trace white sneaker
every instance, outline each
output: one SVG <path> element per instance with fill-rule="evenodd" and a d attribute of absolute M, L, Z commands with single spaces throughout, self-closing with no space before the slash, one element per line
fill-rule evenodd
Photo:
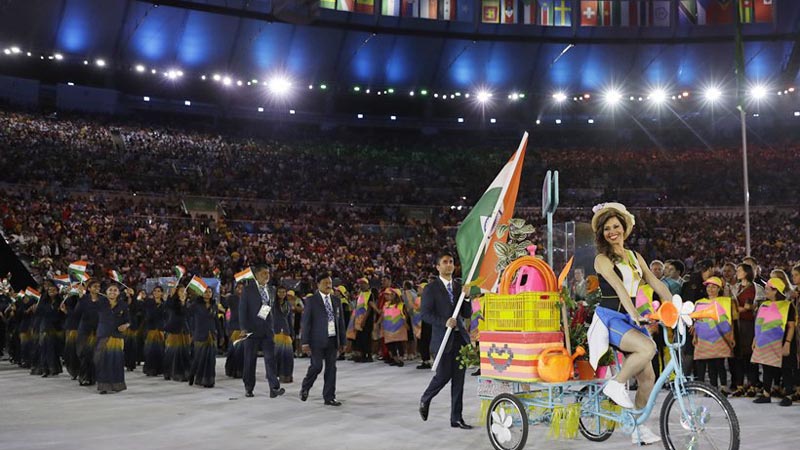
<path fill-rule="evenodd" d="M 627 409 L 634 409 L 634 404 L 631 400 L 624 384 L 612 379 L 608 381 L 603 389 L 603 393 L 613 401 L 620 406 Z"/>
<path fill-rule="evenodd" d="M 661 441 L 661 437 L 657 435 L 645 425 L 641 425 L 633 432 L 631 441 L 633 445 L 648 445 L 656 443 Z"/>

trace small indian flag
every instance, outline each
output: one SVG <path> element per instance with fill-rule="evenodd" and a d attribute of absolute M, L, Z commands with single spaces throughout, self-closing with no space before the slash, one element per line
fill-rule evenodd
<path fill-rule="evenodd" d="M 41 297 L 40 292 L 35 289 L 32 287 L 27 287 L 25 291 L 25 295 L 33 298 L 37 301 L 39 301 L 40 297 Z"/>
<path fill-rule="evenodd" d="M 19 291 L 16 296 L 17 299 L 24 298 L 25 296 L 25 291 Z"/>
<path fill-rule="evenodd" d="M 219 278 L 221 273 L 220 269 L 215 267 L 212 272 L 215 278 Z"/>
<path fill-rule="evenodd" d="M 248 279 L 255 279 L 254 275 L 250 267 L 248 267 L 248 268 L 242 271 L 235 274 L 235 282 L 238 283 Z"/>
<path fill-rule="evenodd" d="M 179 282 L 182 277 L 187 273 L 185 272 L 187 272 L 185 267 L 180 265 L 176 265 L 173 269 L 176 277 L 177 277 Z"/>
<path fill-rule="evenodd" d="M 83 260 L 79 260 L 70 264 L 68 268 L 69 272 L 86 272 L 87 266 L 88 266 L 88 262 Z"/>
<path fill-rule="evenodd" d="M 79 272 L 77 273 L 73 273 L 73 276 L 81 283 L 86 283 L 91 277 L 87 274 L 83 272 Z"/>
<path fill-rule="evenodd" d="M 200 278 L 194 275 L 187 288 L 198 295 L 203 295 L 208 288 L 207 284 Z"/>
<path fill-rule="evenodd" d="M 118 271 L 114 270 L 109 270 L 108 273 L 109 277 L 114 281 L 118 283 L 123 284 L 123 279 L 121 275 Z"/>
<path fill-rule="evenodd" d="M 70 279 L 69 275 L 65 274 L 61 275 L 56 275 L 52 278 L 55 283 L 59 286 L 64 286 L 69 285 L 70 281 Z"/>

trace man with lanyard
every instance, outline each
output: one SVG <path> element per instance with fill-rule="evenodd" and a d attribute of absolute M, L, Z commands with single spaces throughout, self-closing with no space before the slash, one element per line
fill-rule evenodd
<path fill-rule="evenodd" d="M 256 265 L 253 270 L 255 280 L 245 286 L 242 292 L 240 301 L 239 316 L 244 348 L 244 362 L 243 379 L 247 397 L 254 397 L 253 390 L 255 386 L 255 372 L 258 349 L 263 351 L 266 370 L 266 375 L 270 388 L 270 397 L 274 398 L 285 393 L 285 389 L 280 387 L 276 367 L 272 309 L 276 296 L 275 290 L 267 285 L 270 278 L 269 268 L 265 265 Z"/>

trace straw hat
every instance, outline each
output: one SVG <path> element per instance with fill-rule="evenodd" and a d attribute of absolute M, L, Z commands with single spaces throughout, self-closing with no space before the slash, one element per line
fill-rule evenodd
<path fill-rule="evenodd" d="M 593 232 L 596 232 L 599 226 L 603 225 L 598 223 L 601 215 L 611 210 L 618 212 L 622 217 L 625 223 L 624 225 L 626 229 L 625 231 L 624 238 L 626 238 L 630 235 L 635 224 L 635 218 L 626 208 L 623 204 L 614 202 L 609 202 L 596 205 L 593 209 L 593 215 L 591 223 Z"/>
<path fill-rule="evenodd" d="M 722 288 L 724 284 L 722 280 L 718 277 L 714 276 L 709 278 L 702 283 L 705 285 L 714 285 L 719 287 Z"/>
<path fill-rule="evenodd" d="M 776 289 L 779 293 L 784 294 L 785 294 L 785 290 L 786 286 L 784 282 L 779 278 L 770 278 L 768 282 L 767 281 L 766 286 Z"/>

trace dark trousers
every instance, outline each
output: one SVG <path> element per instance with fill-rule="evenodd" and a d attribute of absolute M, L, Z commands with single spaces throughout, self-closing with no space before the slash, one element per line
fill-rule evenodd
<path fill-rule="evenodd" d="M 454 341 L 451 351 L 443 353 L 435 374 L 422 396 L 421 401 L 427 404 L 450 382 L 451 386 L 451 423 L 457 422 L 463 420 L 462 414 L 463 404 L 463 391 L 465 375 L 465 368 L 459 368 L 459 364 L 456 359 L 460 349 L 465 343 L 458 333 L 455 331 L 451 337 Z M 447 344 L 443 341 L 442 345 Z"/>
<path fill-rule="evenodd" d="M 796 354 L 790 354 L 790 356 L 782 358 L 782 367 L 779 368 L 762 364 L 763 376 L 763 389 L 769 393 L 774 384 L 777 387 L 780 383 L 780 379 L 786 395 L 791 395 L 794 391 L 794 380 L 796 368 Z"/>
<path fill-rule="evenodd" d="M 747 355 L 744 357 L 733 358 L 734 371 L 733 369 L 734 377 L 734 384 L 737 386 L 744 386 L 745 375 L 749 385 L 754 386 L 759 385 L 759 365 L 750 362 L 751 355 Z"/>
<path fill-rule="evenodd" d="M 323 398 L 326 401 L 331 401 L 335 399 L 336 379 L 336 361 L 338 354 L 338 345 L 336 337 L 329 337 L 326 347 L 321 348 L 316 346 L 311 345 L 311 361 L 306 375 L 302 382 L 302 390 L 308 393 L 316 380 L 318 375 L 322 372 L 324 363 L 324 375 Z"/>
<path fill-rule="evenodd" d="M 724 363 L 725 358 L 715 358 L 711 359 L 696 360 L 694 361 L 699 381 L 705 381 L 706 371 L 708 371 L 709 379 L 710 384 L 715 387 L 726 387 L 727 383 L 727 374 Z"/>
<path fill-rule="evenodd" d="M 279 389 L 280 385 L 277 376 L 277 372 L 275 356 L 275 347 L 273 337 L 256 337 L 252 335 L 243 341 L 244 349 L 244 358 L 243 379 L 246 391 L 252 391 L 255 386 L 255 373 L 256 369 L 257 353 L 259 349 L 263 351 L 266 371 L 266 378 L 269 384 L 271 390 Z"/>
<path fill-rule="evenodd" d="M 431 325 L 422 321 L 421 328 L 420 338 L 418 342 L 417 348 L 420 353 L 422 361 L 430 361 L 431 359 L 430 346 L 432 330 Z"/>
<path fill-rule="evenodd" d="M 666 364 L 664 364 L 664 360 L 666 349 L 663 333 L 661 333 L 661 330 L 657 330 L 657 332 L 653 333 L 652 337 L 656 345 L 657 351 L 651 362 L 654 372 L 655 376 L 658 377 L 661 373 Z"/>

